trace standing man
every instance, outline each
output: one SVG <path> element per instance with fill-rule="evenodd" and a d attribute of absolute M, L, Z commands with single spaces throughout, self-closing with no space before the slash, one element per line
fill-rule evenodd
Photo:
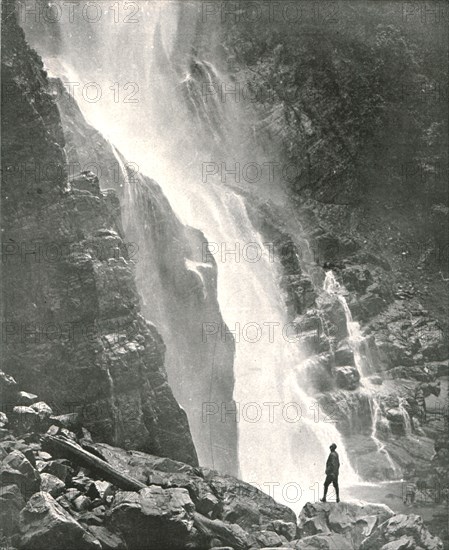
<path fill-rule="evenodd" d="M 338 455 L 336 451 L 337 445 L 334 443 L 330 445 L 330 453 L 326 463 L 326 471 L 325 469 L 326 478 L 324 484 L 324 495 L 320 502 L 326 502 L 326 498 L 328 490 L 329 485 L 332 483 L 336 493 L 336 503 L 340 502 L 339 495 L 339 487 L 338 482 L 339 468 L 340 464 Z"/>

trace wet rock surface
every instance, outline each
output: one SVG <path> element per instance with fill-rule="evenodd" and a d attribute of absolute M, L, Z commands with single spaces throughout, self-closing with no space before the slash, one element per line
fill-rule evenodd
<path fill-rule="evenodd" d="M 101 193 L 98 178 L 89 172 L 71 176 L 67 171 L 66 145 L 56 100 L 48 91 L 48 79 L 40 58 L 28 46 L 12 12 L 2 19 L 2 78 L 9 91 L 4 100 L 3 130 L 7 137 L 2 143 L 2 168 L 6 175 L 2 187 L 2 213 L 5 242 L 11 243 L 2 274 L 5 311 L 16 312 L 5 319 L 8 334 L 3 351 L 3 409 L 12 424 L 20 424 L 23 431 L 35 431 L 51 424 L 51 415 L 78 413 L 94 435 L 112 443 L 136 447 L 196 464 L 197 460 L 185 413 L 177 403 L 168 384 L 164 363 L 165 347 L 156 329 L 140 315 L 133 270 L 121 227 L 119 202 L 113 191 Z M 24 179 L 18 167 L 22 163 L 30 168 L 30 177 Z M 22 394 L 16 399 L 12 380 L 12 376 L 21 386 Z M 33 394 L 38 394 L 42 402 L 35 402 Z"/>
<path fill-rule="evenodd" d="M 135 263 L 135 275 L 143 315 L 160 329 L 166 347 L 165 362 L 169 383 L 176 398 L 188 415 L 190 428 L 201 463 L 235 475 L 237 471 L 237 427 L 235 421 L 221 422 L 221 410 L 216 411 L 217 404 L 225 404 L 231 411 L 235 405 L 233 401 L 234 375 L 233 369 L 235 346 L 232 334 L 222 337 L 227 328 L 223 320 L 217 298 L 217 262 L 222 260 L 214 251 L 215 243 L 209 244 L 203 233 L 180 222 L 158 183 L 140 172 L 136 163 L 127 161 L 100 133 L 87 123 L 77 104 L 58 79 L 51 79 L 48 88 L 58 96 L 58 105 L 70 166 L 98 166 L 102 176 L 95 184 L 90 182 L 91 176 L 78 177 L 71 184 L 73 189 L 89 191 L 96 185 L 96 194 L 100 193 L 99 184 L 103 190 L 114 189 L 120 201 L 123 223 L 123 233 L 131 260 Z M 207 417 L 208 431 L 204 430 L 203 410 L 206 402 L 214 412 Z"/>

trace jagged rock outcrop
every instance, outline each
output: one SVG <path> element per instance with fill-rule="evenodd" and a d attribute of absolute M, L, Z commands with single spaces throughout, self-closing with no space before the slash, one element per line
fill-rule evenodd
<path fill-rule="evenodd" d="M 89 167 L 101 176 L 100 182 L 102 189 L 114 188 L 120 199 L 124 233 L 131 260 L 135 262 L 136 281 L 143 314 L 160 329 L 166 348 L 166 367 L 171 387 L 177 399 L 187 413 L 193 438 L 201 464 L 210 466 L 231 474 L 237 474 L 237 425 L 230 415 L 223 423 L 221 413 L 204 416 L 205 408 L 235 410 L 232 396 L 234 385 L 233 363 L 234 359 L 234 340 L 230 332 L 224 337 L 226 329 L 217 299 L 217 267 L 213 255 L 208 252 L 208 243 L 201 231 L 183 225 L 176 216 L 157 182 L 139 172 L 139 167 L 131 158 L 129 163 L 102 135 L 87 123 L 79 107 L 58 79 L 50 79 L 50 90 L 56 98 L 64 132 L 69 167 L 74 171 Z"/>
<path fill-rule="evenodd" d="M 63 129 L 55 100 L 48 90 L 48 80 L 40 59 L 26 44 L 23 32 L 9 9 L 2 20 L 2 77 L 6 92 L 3 97 L 2 186 L 3 247 L 4 259 L 2 275 L 4 347 L 3 368 L 19 382 L 24 390 L 38 393 L 56 412 L 81 412 L 84 423 L 96 437 L 109 442 L 142 449 L 196 464 L 197 459 L 185 414 L 176 401 L 168 384 L 164 364 L 165 347 L 156 329 L 141 316 L 133 271 L 120 222 L 120 205 L 114 192 L 101 192 L 98 179 L 90 174 L 82 174 L 69 181 Z M 6 395 L 2 399 L 3 411 L 9 415 L 11 403 Z M 37 416 L 31 411 L 18 411 L 17 418 Z"/>

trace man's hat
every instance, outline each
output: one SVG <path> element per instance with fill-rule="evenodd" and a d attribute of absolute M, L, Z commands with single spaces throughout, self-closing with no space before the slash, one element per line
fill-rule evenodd
<path fill-rule="evenodd" d="M 331 451 L 332 450 L 335 450 L 337 447 L 338 446 L 334 443 L 333 442 L 330 446 Z"/>

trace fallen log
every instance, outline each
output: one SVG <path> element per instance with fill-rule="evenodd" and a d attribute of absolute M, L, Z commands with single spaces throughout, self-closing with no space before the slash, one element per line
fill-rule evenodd
<path fill-rule="evenodd" d="M 44 435 L 42 439 L 45 446 L 50 452 L 52 451 L 63 457 L 94 471 L 103 478 L 119 488 L 123 490 L 139 492 L 142 489 L 147 487 L 147 485 L 125 474 L 121 473 L 104 460 L 87 451 L 75 442 L 60 436 Z"/>

